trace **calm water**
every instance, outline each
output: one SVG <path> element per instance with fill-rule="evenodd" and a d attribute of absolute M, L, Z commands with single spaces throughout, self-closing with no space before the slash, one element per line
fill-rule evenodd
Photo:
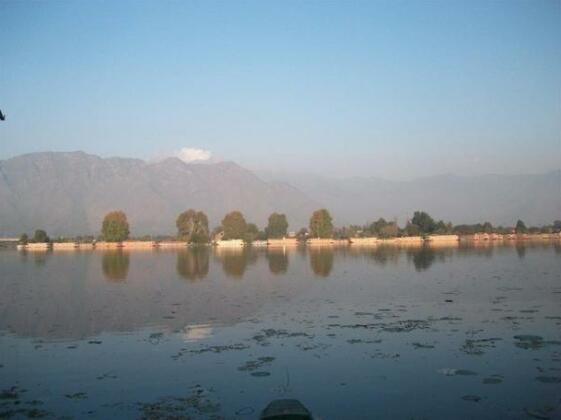
<path fill-rule="evenodd" d="M 400 249 L 395 248 L 222 251 L 199 249 L 182 251 L 41 253 L 0 251 L 0 417 L 26 415 L 85 418 L 214 418 L 253 419 L 269 401 L 279 398 L 298 398 L 320 419 L 371 419 L 532 418 L 561 418 L 561 246 L 548 244 L 478 248 Z"/>

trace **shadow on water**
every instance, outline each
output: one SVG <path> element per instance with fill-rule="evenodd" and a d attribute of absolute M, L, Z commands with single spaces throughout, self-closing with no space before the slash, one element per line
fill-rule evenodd
<path fill-rule="evenodd" d="M 130 260 L 129 254 L 120 250 L 105 251 L 102 256 L 102 271 L 107 281 L 114 282 L 124 282 L 128 275 Z"/>
<path fill-rule="evenodd" d="M 210 252 L 209 248 L 205 246 L 195 247 L 189 249 L 178 251 L 176 269 L 179 276 L 187 280 L 192 281 L 202 280 L 208 275 L 209 269 L 209 264 Z"/>
<path fill-rule="evenodd" d="M 309 250 L 310 265 L 313 271 L 317 276 L 326 277 L 331 273 L 333 267 L 334 259 L 334 249 L 331 247 L 311 247 Z"/>
<path fill-rule="evenodd" d="M 288 268 L 289 260 L 288 254 L 286 250 L 281 248 L 282 249 L 268 249 L 266 252 L 266 257 L 268 261 L 269 270 L 273 274 L 282 274 L 286 273 Z"/>

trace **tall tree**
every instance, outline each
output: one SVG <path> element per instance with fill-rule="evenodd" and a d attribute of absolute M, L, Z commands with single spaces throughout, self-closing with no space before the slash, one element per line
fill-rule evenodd
<path fill-rule="evenodd" d="M 244 237 L 244 241 L 247 243 L 251 243 L 255 240 L 259 238 L 260 235 L 258 227 L 253 223 L 248 223 L 246 226 L 246 231 Z"/>
<path fill-rule="evenodd" d="M 331 238 L 333 234 L 333 225 L 331 216 L 326 209 L 315 210 L 310 220 L 310 236 L 318 238 Z"/>
<path fill-rule="evenodd" d="M 244 217 L 240 211 L 232 211 L 226 215 L 222 221 L 223 235 L 223 240 L 238 239 L 244 239 L 247 232 L 247 224 Z"/>
<path fill-rule="evenodd" d="M 34 234 L 33 241 L 33 242 L 40 243 L 46 243 L 50 242 L 50 239 L 45 231 L 41 229 L 37 229 Z"/>
<path fill-rule="evenodd" d="M 112 211 L 106 215 L 103 221 L 102 226 L 102 235 L 104 239 L 109 242 L 120 242 L 128 239 L 130 231 L 129 230 L 129 226 L 126 215 L 123 211 Z"/>
<path fill-rule="evenodd" d="M 434 232 L 436 228 L 436 223 L 432 217 L 427 213 L 423 211 L 415 211 L 414 215 L 410 223 L 417 225 L 419 230 L 422 234 L 429 234 Z"/>
<path fill-rule="evenodd" d="M 522 220 L 518 220 L 516 224 L 515 231 L 518 234 L 522 234 L 527 232 L 527 228 L 525 224 Z"/>
<path fill-rule="evenodd" d="M 23 245 L 24 245 L 28 244 L 29 238 L 27 234 L 25 233 L 24 233 L 20 236 L 19 241 L 19 243 Z"/>
<path fill-rule="evenodd" d="M 176 221 L 176 225 L 178 230 L 178 239 L 191 243 L 205 243 L 209 241 L 209 235 L 208 218 L 204 212 L 190 209 L 179 215 Z"/>
<path fill-rule="evenodd" d="M 287 234 L 288 224 L 287 219 L 285 214 L 273 213 L 268 217 L 268 224 L 265 231 L 268 238 L 284 238 Z"/>

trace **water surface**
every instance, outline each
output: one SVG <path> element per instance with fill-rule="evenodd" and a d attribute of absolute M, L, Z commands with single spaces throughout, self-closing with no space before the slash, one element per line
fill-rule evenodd
<path fill-rule="evenodd" d="M 298 398 L 321 419 L 561 418 L 561 247 L 557 244 L 519 244 L 515 246 L 436 248 L 350 248 L 219 250 L 204 248 L 174 251 L 20 253 L 6 250 L 0 252 L 0 417 L 34 416 L 88 418 L 255 418 L 269 401 L 279 398 Z"/>

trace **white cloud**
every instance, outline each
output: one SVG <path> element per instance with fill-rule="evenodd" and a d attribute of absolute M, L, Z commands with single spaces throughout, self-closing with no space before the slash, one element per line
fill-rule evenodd
<path fill-rule="evenodd" d="M 212 157 L 212 151 L 202 149 L 185 147 L 174 153 L 174 156 L 180 159 L 185 162 L 206 161 L 210 160 Z"/>

